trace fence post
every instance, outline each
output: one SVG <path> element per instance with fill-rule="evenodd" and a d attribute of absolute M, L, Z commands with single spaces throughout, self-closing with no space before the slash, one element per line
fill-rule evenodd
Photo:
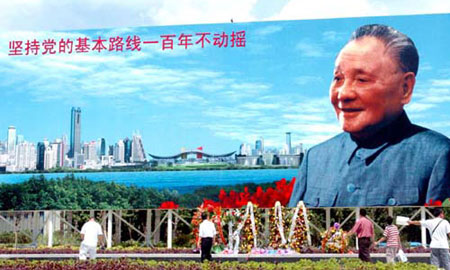
<path fill-rule="evenodd" d="M 53 211 L 49 211 L 48 221 L 47 225 L 48 233 L 48 247 L 52 247 L 53 245 Z"/>
<path fill-rule="evenodd" d="M 32 244 L 37 246 L 37 238 L 39 233 L 40 223 L 40 212 L 38 211 L 33 211 L 33 215 L 32 232 L 33 242 Z"/>
<path fill-rule="evenodd" d="M 423 226 L 421 226 L 421 238 L 422 246 L 425 247 L 426 247 L 426 228 Z M 425 221 L 426 219 L 426 215 L 425 208 L 423 205 L 420 209 L 421 215 L 421 221 Z"/>
<path fill-rule="evenodd" d="M 172 249 L 172 223 L 173 215 L 172 210 L 169 209 L 168 211 L 167 230 L 167 247 L 168 249 Z"/>
<path fill-rule="evenodd" d="M 160 223 L 161 219 L 161 210 L 157 209 L 155 211 L 155 226 L 158 226 L 155 230 L 153 239 L 153 243 L 156 244 L 160 242 L 160 226 L 157 225 Z"/>
<path fill-rule="evenodd" d="M 388 207 L 388 215 L 393 217 L 394 216 L 393 213 L 393 207 Z"/>
<path fill-rule="evenodd" d="M 67 219 L 68 223 L 72 224 L 73 226 L 73 211 L 71 210 L 67 212 Z M 69 233 L 73 232 L 72 231 L 72 227 L 68 226 Z"/>
<path fill-rule="evenodd" d="M 151 246 L 151 242 L 152 224 L 151 222 L 152 218 L 152 211 L 151 209 L 147 209 L 146 222 L 146 230 L 145 235 L 146 235 L 145 239 L 147 248 L 149 246 Z"/>
<path fill-rule="evenodd" d="M 114 217 L 115 223 L 115 243 L 117 244 L 121 242 L 121 227 L 122 221 L 116 216 Z M 122 210 L 117 210 L 119 211 L 115 213 L 118 213 L 119 217 L 122 217 Z"/>
<path fill-rule="evenodd" d="M 108 210 L 107 219 L 107 248 L 111 248 L 112 246 L 112 210 Z"/>
<path fill-rule="evenodd" d="M 328 206 L 326 209 L 325 207 L 326 215 L 326 229 L 327 231 L 330 227 L 331 219 L 331 210 Z"/>
<path fill-rule="evenodd" d="M 13 228 L 14 236 L 15 239 L 14 248 L 17 248 L 18 237 L 17 226 L 17 220 L 16 213 L 14 213 L 13 220 L 13 226 L 14 224 Z"/>

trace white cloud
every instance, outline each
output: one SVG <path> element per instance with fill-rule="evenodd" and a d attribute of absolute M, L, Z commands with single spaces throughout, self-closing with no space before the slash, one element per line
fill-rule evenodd
<path fill-rule="evenodd" d="M 420 122 L 419 124 L 428 128 L 435 129 L 439 129 L 450 128 L 450 118 L 449 120 L 443 121 L 425 122 Z"/>
<path fill-rule="evenodd" d="M 436 80 L 431 80 L 432 86 L 439 87 L 444 87 L 442 86 L 446 87 L 450 86 L 450 79 L 434 79 Z"/>
<path fill-rule="evenodd" d="M 420 64 L 419 67 L 419 74 L 422 71 L 429 71 L 433 70 L 433 68 L 430 63 L 425 62 L 425 63 Z"/>
<path fill-rule="evenodd" d="M 222 120 L 202 124 L 202 126 L 207 126 L 215 135 L 244 142 L 251 143 L 258 137 L 263 137 L 266 145 L 277 146 L 283 145 L 285 139 L 284 133 L 288 131 L 292 132 L 293 140 L 301 142 L 309 146 L 319 143 L 341 132 L 338 121 L 336 120 L 331 106 L 327 98 L 320 98 L 316 99 L 310 98 L 307 99 L 297 95 L 289 95 L 285 94 L 276 96 L 268 96 L 257 98 L 255 102 L 244 103 L 236 106 L 223 106 L 210 108 L 203 113 L 211 117 L 220 117 Z M 269 110 L 277 110 L 277 113 L 273 113 Z M 273 103 L 266 103 L 271 100 Z M 198 122 L 194 125 L 199 125 Z"/>
<path fill-rule="evenodd" d="M 316 134 L 316 133 L 328 135 L 332 134 L 336 134 L 342 131 L 337 122 L 323 123 L 315 123 L 311 121 L 309 121 L 305 123 L 291 123 L 287 125 L 287 129 L 290 130 L 300 130 L 308 134 Z"/>
<path fill-rule="evenodd" d="M 250 90 L 250 91 L 255 89 L 262 90 L 266 90 L 270 88 L 270 86 L 266 84 L 260 83 L 233 83 L 231 86 L 232 89 L 243 91 Z"/>
<path fill-rule="evenodd" d="M 228 100 L 236 102 L 237 101 L 241 101 L 246 98 L 251 98 L 259 96 L 265 94 L 269 90 L 271 86 L 263 83 L 250 83 L 239 81 L 233 80 L 228 86 L 224 88 L 224 90 L 218 93 L 218 97 L 222 100 Z"/>
<path fill-rule="evenodd" d="M 418 98 L 417 102 L 420 103 L 429 103 L 434 104 L 439 103 L 450 102 L 450 89 L 448 88 L 442 88 L 432 87 L 434 88 L 423 89 L 423 88 L 417 91 L 417 93 L 412 97 Z M 440 85 L 444 86 L 446 82 L 445 81 L 447 80 L 433 80 L 435 81 L 439 81 Z"/>
<path fill-rule="evenodd" d="M 264 110 L 268 110 L 277 109 L 281 107 L 281 104 L 273 103 L 245 103 L 239 106 L 245 109 L 249 109 Z"/>
<path fill-rule="evenodd" d="M 296 83 L 299 85 L 306 85 L 311 83 L 315 83 L 323 81 L 323 80 L 324 79 L 319 76 L 313 76 L 305 75 L 303 76 L 299 76 L 295 78 L 294 79 L 295 83 Z"/>
<path fill-rule="evenodd" d="M 200 85 L 199 88 L 201 90 L 205 92 L 216 92 L 225 89 L 225 88 L 232 80 L 229 79 L 217 78 L 212 81 L 208 82 L 210 83 Z"/>
<path fill-rule="evenodd" d="M 97 54 L 93 53 L 49 56 L 34 56 L 17 58 L 13 57 L 0 57 L 0 69 L 9 80 L 2 80 L 7 83 L 14 82 L 20 86 L 13 88 L 8 88 L 7 91 L 18 91 L 23 87 L 17 83 L 25 79 L 24 85 L 30 89 L 28 93 L 34 101 L 63 100 L 70 100 L 74 99 L 81 100 L 86 97 L 113 97 L 120 98 L 124 95 L 134 94 L 143 100 L 164 104 L 197 103 L 207 103 L 204 99 L 196 94 L 195 85 L 205 85 L 209 81 L 213 81 L 221 76 L 221 73 L 209 70 L 193 69 L 175 69 L 165 68 L 154 65 L 136 65 L 135 61 L 147 60 L 151 57 L 151 53 L 140 52 L 129 54 Z M 186 87 L 190 87 L 189 94 L 185 91 Z"/>
<path fill-rule="evenodd" d="M 302 41 L 297 44 L 295 48 L 300 51 L 301 55 L 305 57 L 325 57 L 330 55 L 330 53 L 326 51 L 325 50 L 320 44 L 314 42 L 308 41 Z"/>
<path fill-rule="evenodd" d="M 283 114 L 282 117 L 289 120 L 299 120 L 304 121 L 319 122 L 326 121 L 326 119 L 323 115 L 309 114 Z"/>
<path fill-rule="evenodd" d="M 326 32 L 322 33 L 322 39 L 327 42 L 335 42 L 340 41 L 338 42 L 345 40 L 349 38 L 348 35 L 348 33 L 339 33 L 335 31 L 324 31 Z"/>
<path fill-rule="evenodd" d="M 257 117 L 264 115 L 261 112 L 253 110 L 245 110 L 241 111 L 231 107 L 223 107 L 217 106 L 207 109 L 204 113 L 209 116 L 223 118 L 227 118 L 224 120 L 229 120 L 233 122 L 234 120 L 247 119 L 253 119 Z"/>
<path fill-rule="evenodd" d="M 305 113 L 310 114 L 324 114 L 330 117 L 330 116 L 334 117 L 334 112 L 332 106 L 328 97 L 316 98 L 317 99 L 299 96 L 292 99 L 295 103 L 288 109 L 293 112 L 301 114 Z"/>
<path fill-rule="evenodd" d="M 405 109 L 409 112 L 414 113 L 425 111 L 432 108 L 436 107 L 436 105 L 434 104 L 430 104 L 420 103 L 414 102 L 416 103 L 413 103 L 406 105 Z"/>
<path fill-rule="evenodd" d="M 281 26 L 277 25 L 270 25 L 265 27 L 257 29 L 254 30 L 254 35 L 258 35 L 263 36 L 269 35 L 282 31 L 283 28 Z"/>

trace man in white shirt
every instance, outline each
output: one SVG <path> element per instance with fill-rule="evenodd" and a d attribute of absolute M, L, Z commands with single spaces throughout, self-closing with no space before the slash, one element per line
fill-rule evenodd
<path fill-rule="evenodd" d="M 80 246 L 79 257 L 80 260 L 86 260 L 88 254 L 90 259 L 96 259 L 96 250 L 98 241 L 103 241 L 103 236 L 102 229 L 99 223 L 95 221 L 94 217 L 91 217 L 88 222 L 83 225 L 80 233 L 82 241 Z"/>
<path fill-rule="evenodd" d="M 408 221 L 409 224 L 415 225 L 419 225 L 423 226 L 428 229 L 431 235 L 431 241 L 430 245 L 431 251 L 431 264 L 446 270 L 450 270 L 450 260 L 448 239 L 447 236 L 450 236 L 450 223 L 444 219 L 444 213 L 442 208 L 435 208 L 433 213 L 436 218 L 423 221 Z"/>
<path fill-rule="evenodd" d="M 211 254 L 211 250 L 216 232 L 215 226 L 214 223 L 209 220 L 209 216 L 210 215 L 205 212 L 203 213 L 202 214 L 202 220 L 203 220 L 199 227 L 199 237 L 201 241 L 201 262 L 202 262 L 206 259 L 210 261 L 212 260 Z M 200 246 L 200 243 L 197 243 L 197 247 Z"/>

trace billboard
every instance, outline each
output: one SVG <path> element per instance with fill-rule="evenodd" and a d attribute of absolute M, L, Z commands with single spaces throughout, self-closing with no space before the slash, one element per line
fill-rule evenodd
<path fill-rule="evenodd" d="M 0 180 L 4 194 L 2 209 L 27 209 L 41 205 L 37 200 L 43 197 L 42 190 L 50 197 L 53 191 L 27 186 L 34 195 L 26 197 L 18 188 L 20 184 L 31 183 L 35 186 L 51 179 L 64 179 L 56 184 L 66 191 L 75 190 L 91 185 L 119 196 L 121 189 L 112 183 L 134 188 L 127 196 L 158 193 L 158 198 L 192 203 L 192 193 L 212 187 L 217 199 L 219 188 L 242 184 L 268 185 L 283 178 L 298 178 L 292 185 L 291 206 L 301 199 L 309 206 L 325 207 L 329 206 L 422 205 L 430 200 L 444 200 L 450 197 L 450 149 L 449 76 L 450 70 L 447 29 L 450 23 L 450 15 L 426 15 L 317 20 L 122 28 L 48 32 L 1 32 L 0 54 L 1 128 L 6 136 L 0 137 Z M 347 44 L 352 32 L 359 27 L 368 24 L 388 25 L 410 37 L 418 51 L 418 72 L 409 69 L 411 55 L 400 56 L 396 42 L 393 49 L 384 50 L 389 42 L 373 33 Z M 57 198 L 74 195 L 62 192 L 46 205 L 50 208 L 66 208 L 127 207 L 126 203 L 120 205 L 112 199 L 62 205 Z M 130 205 L 137 208 L 156 204 Z M 25 206 L 18 201 L 32 202 Z"/>

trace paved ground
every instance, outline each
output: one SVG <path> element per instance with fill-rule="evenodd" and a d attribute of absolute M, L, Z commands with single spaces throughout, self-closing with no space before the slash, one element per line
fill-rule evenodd
<path fill-rule="evenodd" d="M 300 254 L 278 255 L 267 254 L 261 255 L 242 254 L 218 255 L 213 254 L 213 259 L 221 261 L 258 261 L 281 262 L 294 262 L 303 259 L 320 260 L 334 258 L 357 258 L 358 254 Z M 148 260 L 200 260 L 200 254 L 154 254 L 132 253 L 117 253 L 115 254 L 98 254 L 98 258 L 105 259 L 109 259 L 126 258 Z M 76 259 L 78 258 L 78 254 L 0 254 L 0 259 L 22 259 L 53 260 Z M 428 263 L 430 255 L 429 253 L 410 253 L 405 255 L 407 255 L 410 262 L 424 262 Z M 385 254 L 376 253 L 371 255 L 373 261 L 386 261 Z"/>

